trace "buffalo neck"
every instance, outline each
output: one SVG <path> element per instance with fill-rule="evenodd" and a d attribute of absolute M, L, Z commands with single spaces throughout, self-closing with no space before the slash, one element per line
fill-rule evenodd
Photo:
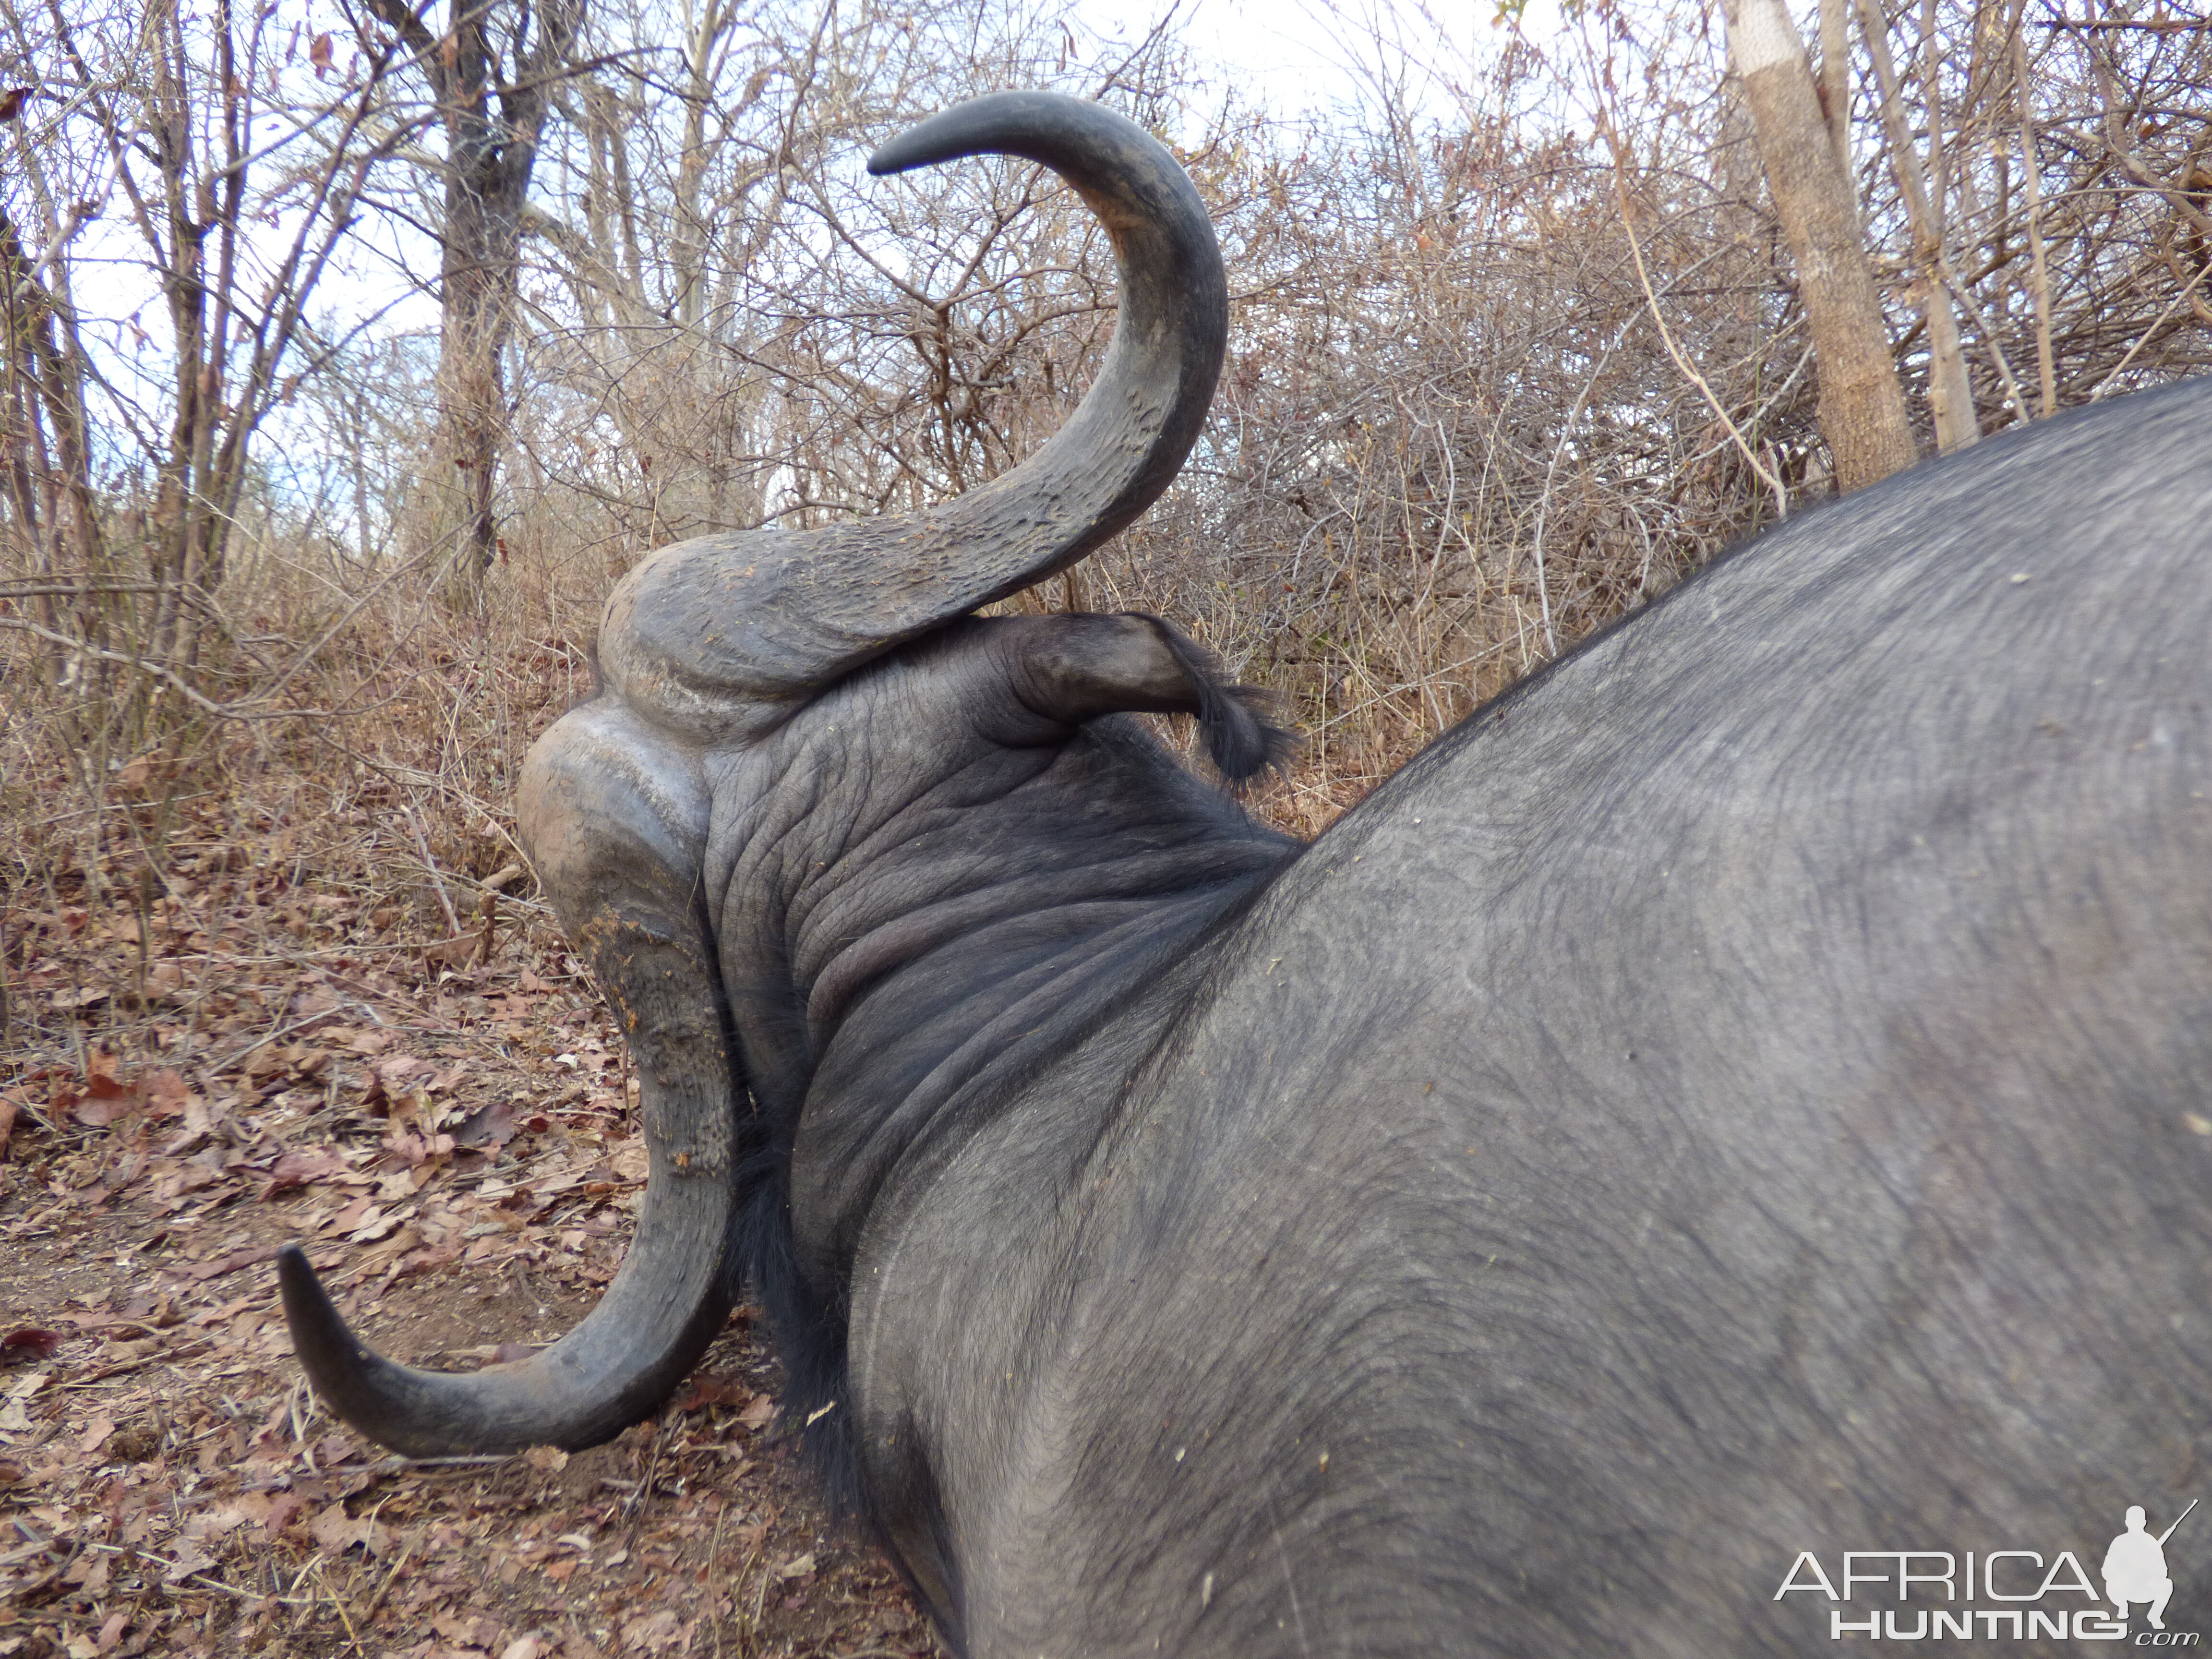
<path fill-rule="evenodd" d="M 734 865 L 716 889 L 750 899 L 718 917 L 726 989 L 754 1097 L 787 1162 L 789 1213 L 799 1271 L 817 1296 L 839 1302 L 857 1243 L 888 1182 L 918 1181 L 994 1117 L 1011 1081 L 1031 1076 L 1089 1026 L 1118 1011 L 1116 1042 L 1136 1060 L 1171 1009 L 1130 1018 L 1134 994 L 1168 968 L 1205 949 L 1207 934 L 1297 848 L 1180 766 L 1132 720 L 1097 720 L 1062 743 L 1025 749 L 984 745 L 920 787 L 878 753 L 862 766 L 848 750 L 819 741 L 796 745 L 765 786 L 752 778 L 743 824 L 732 824 Z M 1114 1091 L 1060 1103 L 1039 1133 L 1066 1136 L 1073 1152 L 1090 1144 Z"/>

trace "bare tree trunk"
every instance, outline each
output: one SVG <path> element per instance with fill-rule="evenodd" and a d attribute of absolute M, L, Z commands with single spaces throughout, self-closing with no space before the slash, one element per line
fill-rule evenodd
<path fill-rule="evenodd" d="M 718 0 L 703 0 L 695 14 L 687 6 L 685 21 L 683 140 L 675 180 L 671 255 L 676 286 L 674 299 L 675 322 L 684 331 L 696 331 L 704 315 L 708 285 L 704 263 L 710 233 L 702 198 L 708 157 L 708 121 L 716 89 L 715 70 L 722 40 L 733 20 Z"/>
<path fill-rule="evenodd" d="M 1917 459 L 1905 403 L 1859 227 L 1850 181 L 1838 164 L 1832 134 L 1821 112 L 1803 44 L 1782 0 L 1723 0 L 1729 47 L 1749 105 L 1760 155 L 1796 263 L 1819 369 L 1819 424 L 1834 458 L 1838 489 L 1847 493 L 1899 471 Z"/>
<path fill-rule="evenodd" d="M 495 563 L 497 544 L 496 490 L 507 436 L 507 405 L 501 360 L 514 325 L 521 234 L 528 192 L 553 80 L 565 62 L 582 21 L 586 0 L 556 0 L 537 9 L 534 37 L 530 7 L 519 4 L 511 10 L 512 78 L 503 77 L 499 7 L 453 1 L 450 31 L 436 38 L 405 0 L 369 0 L 370 9 L 402 37 L 435 94 L 447 142 L 445 210 L 441 279 L 440 435 L 434 452 L 440 487 L 456 487 L 463 556 L 458 566 L 472 583 Z"/>
<path fill-rule="evenodd" d="M 2025 35 L 2019 15 L 2025 4 L 2016 5 L 2012 33 L 2013 91 L 2023 158 L 2027 232 L 2031 254 L 2030 290 L 2035 311 L 2040 416 L 2046 419 L 2057 412 L 2057 405 L 2051 301 L 2039 162 L 2026 54 Z"/>
<path fill-rule="evenodd" d="M 1919 270 L 1916 285 L 1929 334 L 1930 358 L 1929 402 L 1940 453 L 1972 445 L 1980 435 L 1946 271 L 1939 199 L 1933 200 L 1899 103 L 1898 80 L 1887 41 L 1887 22 L 1878 0 L 1858 0 L 1893 168 L 1910 220 Z M 1940 144 L 1941 115 L 1933 84 L 1928 89 L 1931 144 Z"/>
<path fill-rule="evenodd" d="M 0 373 L 3 376 L 8 495 L 34 572 L 43 578 L 88 580 L 102 576 L 107 568 L 87 442 L 82 356 L 58 333 L 57 320 L 64 315 L 55 294 L 36 277 L 17 228 L 0 208 L 0 321 L 10 349 Z M 42 593 L 33 608 L 50 631 L 57 627 L 52 593 Z"/>
<path fill-rule="evenodd" d="M 1848 27 L 1850 0 L 1819 0 L 1818 23 L 1820 45 L 1819 98 L 1847 194 L 1855 198 L 1855 171 L 1850 153 Z"/>

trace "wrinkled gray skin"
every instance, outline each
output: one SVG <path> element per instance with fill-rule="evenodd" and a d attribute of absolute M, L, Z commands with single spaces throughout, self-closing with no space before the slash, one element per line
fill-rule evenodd
<path fill-rule="evenodd" d="M 1178 636 L 1146 618 L 960 619 L 981 599 L 1079 556 L 1171 476 L 1210 392 L 1221 325 L 1209 236 L 1174 167 L 1113 118 L 1047 99 L 967 105 L 896 144 L 878 168 L 1000 147 L 1076 172 L 1121 240 L 1122 345 L 1078 420 L 1088 447 L 915 525 L 837 533 L 686 543 L 642 564 L 609 605 L 605 692 L 555 726 L 530 758 L 521 806 L 538 869 L 623 1018 L 641 1068 L 654 1176 L 626 1272 L 577 1334 L 522 1366 L 450 1378 L 390 1366 L 347 1334 L 298 1258 L 285 1264 L 294 1332 L 319 1389 L 372 1435 L 415 1453 L 592 1441 L 651 1410 L 712 1335 L 741 1279 L 769 1296 L 794 1367 L 794 1411 L 824 1407 L 856 1498 L 959 1647 L 974 1655 L 1784 1653 L 1826 1644 L 1828 1602 L 1773 1595 L 1800 1549 L 2075 1550 L 2094 1565 L 2130 1502 L 2172 1514 L 2212 1476 L 2212 384 L 2200 382 L 2032 426 L 1774 530 L 1471 718 L 1304 852 L 1254 826 L 1115 710 L 1194 710 L 1226 772 L 1255 770 L 1269 738 Z M 2206 1559 L 2174 1540 L 2179 1610 Z"/>

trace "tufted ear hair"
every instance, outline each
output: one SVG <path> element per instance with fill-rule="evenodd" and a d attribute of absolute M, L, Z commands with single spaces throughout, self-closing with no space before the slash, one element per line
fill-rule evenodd
<path fill-rule="evenodd" d="M 1037 713 L 1073 726 L 1117 711 L 1182 713 L 1195 715 L 1209 758 L 1225 779 L 1241 784 L 1268 766 L 1279 766 L 1297 744 L 1292 734 L 1267 718 L 1273 701 L 1264 690 L 1229 682 L 1211 653 L 1159 618 L 1137 612 L 1115 615 L 1076 614 L 1025 619 L 1018 640 L 1020 696 Z"/>

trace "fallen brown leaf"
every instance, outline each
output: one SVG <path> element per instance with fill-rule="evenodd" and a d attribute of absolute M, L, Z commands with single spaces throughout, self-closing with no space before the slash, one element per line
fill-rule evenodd
<path fill-rule="evenodd" d="M 484 936 L 480 933 L 468 933 L 424 947 L 422 954 L 424 961 L 434 968 L 456 970 L 468 967 L 476 960 L 484 943 Z"/>
<path fill-rule="evenodd" d="M 136 1085 L 126 1085 L 117 1076 L 114 1058 L 97 1050 L 88 1060 L 88 1076 L 73 1083 L 64 1083 L 53 1095 L 54 1108 L 69 1112 L 79 1121 L 91 1127 L 106 1127 L 137 1105 L 139 1095 Z"/>
<path fill-rule="evenodd" d="M 195 1280 L 206 1280 L 273 1259 L 276 1253 L 276 1247 L 269 1245 L 247 1248 L 233 1251 L 221 1257 L 197 1264 L 190 1271 L 189 1276 Z"/>
<path fill-rule="evenodd" d="M 741 1382 L 733 1383 L 710 1373 L 700 1372 L 690 1376 L 671 1409 L 680 1413 L 696 1411 L 705 1406 L 750 1402 L 754 1392 Z"/>
<path fill-rule="evenodd" d="M 258 1048 L 245 1059 L 243 1068 L 248 1078 L 258 1082 L 289 1073 L 292 1063 L 287 1051 L 270 1042 Z"/>
<path fill-rule="evenodd" d="M 653 1653 L 675 1644 L 684 1634 L 682 1620 L 672 1610 L 664 1609 L 631 1620 L 623 1627 L 622 1635 L 626 1649 Z"/>
<path fill-rule="evenodd" d="M 278 1158 L 270 1171 L 270 1180 L 262 1194 L 264 1199 L 273 1193 L 295 1188 L 332 1175 L 346 1172 L 346 1162 L 334 1152 L 325 1149 L 288 1153 Z"/>
<path fill-rule="evenodd" d="M 303 1020 L 312 1017 L 333 1012 L 341 1006 L 340 1000 L 327 989 L 311 986 L 297 991 L 289 1000 L 288 1012 L 292 1020 Z"/>
<path fill-rule="evenodd" d="M 175 1070 L 164 1068 L 149 1072 L 143 1080 L 141 1092 L 149 1115 L 158 1119 L 184 1115 L 191 1097 L 190 1090 L 184 1078 Z"/>
<path fill-rule="evenodd" d="M 313 1522 L 307 1522 L 307 1534 L 333 1555 L 368 1540 L 370 1526 L 374 1524 L 367 1516 L 348 1516 L 342 1501 L 317 1512 Z"/>
<path fill-rule="evenodd" d="M 394 1103 L 408 1100 L 413 1092 L 407 1079 L 428 1068 L 428 1062 L 410 1054 L 400 1054 L 374 1061 L 370 1069 L 369 1086 L 363 1103 L 368 1109 L 391 1116 Z M 358 1051 L 361 1045 L 357 1038 L 355 1046 Z"/>
<path fill-rule="evenodd" d="M 72 1117 L 79 1123 L 92 1127 L 106 1127 L 131 1114 L 139 1103 L 134 1091 L 80 1098 L 70 1109 Z"/>
<path fill-rule="evenodd" d="M 309 1506 L 309 1500 L 297 1492 L 281 1492 L 271 1498 L 268 1513 L 263 1522 L 264 1532 L 272 1538 L 297 1522 L 300 1516 Z"/>

